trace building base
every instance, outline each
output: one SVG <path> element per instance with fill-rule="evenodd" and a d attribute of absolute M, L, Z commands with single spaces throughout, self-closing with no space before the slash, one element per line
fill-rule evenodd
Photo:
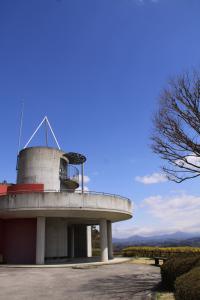
<path fill-rule="evenodd" d="M 79 219 L 79 224 L 76 224 L 75 221 L 67 218 L 62 218 L 44 217 L 40 216 L 36 218 L 8 219 L 0 220 L 0 257 L 2 262 L 8 264 L 36 264 L 41 265 L 47 263 L 57 263 L 72 262 L 69 260 L 80 258 L 88 258 L 92 256 L 92 249 L 91 226 L 87 224 L 81 224 Z M 105 220 L 98 221 L 100 225 L 101 247 L 101 262 L 107 262 L 111 255 L 111 223 Z"/>

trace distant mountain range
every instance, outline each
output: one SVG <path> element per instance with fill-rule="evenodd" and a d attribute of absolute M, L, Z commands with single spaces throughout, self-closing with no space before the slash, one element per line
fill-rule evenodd
<path fill-rule="evenodd" d="M 179 231 L 171 234 L 167 234 L 151 236 L 146 237 L 144 236 L 134 235 L 127 238 L 113 238 L 113 242 L 115 245 L 122 246 L 174 246 L 195 246 L 200 247 L 200 233 L 188 233 Z"/>

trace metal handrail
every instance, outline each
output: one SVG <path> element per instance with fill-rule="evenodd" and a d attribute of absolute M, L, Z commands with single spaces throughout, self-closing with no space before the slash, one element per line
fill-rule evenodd
<path fill-rule="evenodd" d="M 71 194 L 72 192 L 78 194 L 83 194 L 100 195 L 116 197 L 127 200 L 130 202 L 132 201 L 128 198 L 117 194 L 108 193 L 104 192 L 90 191 L 83 191 L 79 190 L 65 189 L 57 190 L 53 189 L 45 190 L 29 190 L 23 189 L 21 190 L 13 191 L 5 193 L 0 193 L 0 196 L 4 196 L 15 195 L 22 193 L 56 193 L 60 193 L 64 192 L 69 193 Z"/>
<path fill-rule="evenodd" d="M 60 171 L 60 179 L 63 180 L 71 180 L 76 182 L 79 183 L 79 171 L 76 167 L 69 164 L 68 164 L 66 168 L 65 169 Z"/>

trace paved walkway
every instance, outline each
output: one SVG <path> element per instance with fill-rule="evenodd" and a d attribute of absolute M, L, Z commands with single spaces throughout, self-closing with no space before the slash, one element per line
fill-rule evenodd
<path fill-rule="evenodd" d="M 88 266 L 89 265 L 96 265 L 98 266 L 112 264 L 117 264 L 127 262 L 133 259 L 129 258 L 123 257 L 114 257 L 116 258 L 110 260 L 107 262 L 101 262 L 99 257 L 93 257 L 91 258 L 78 258 L 68 259 L 63 262 L 59 262 L 55 263 L 55 259 L 52 263 L 46 263 L 42 265 L 35 265 L 37 264 L 27 265 L 29 264 L 23 265 L 18 264 L 16 265 L 12 264 L 8 264 L 4 265 L 5 264 L 0 264 L 0 268 L 65 268 L 80 267 L 82 266 L 83 268 Z"/>
<path fill-rule="evenodd" d="M 126 299 L 145 300 L 150 299 L 151 289 L 155 287 L 160 280 L 160 268 L 149 265 L 132 264 L 127 262 L 122 264 L 106 265 L 101 266 L 95 265 L 79 266 L 77 265 L 70 268 L 8 268 L 0 267 L 0 299 L 5 300 L 34 300 L 38 299 L 59 300 L 101 300 L 111 300 Z"/>

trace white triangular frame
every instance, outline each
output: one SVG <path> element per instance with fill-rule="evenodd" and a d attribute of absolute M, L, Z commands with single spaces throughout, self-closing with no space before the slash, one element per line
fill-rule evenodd
<path fill-rule="evenodd" d="M 33 138 L 44 122 L 46 122 L 47 126 L 48 125 L 54 139 L 59 150 L 61 149 L 58 142 L 53 130 L 47 117 L 48 116 L 45 116 L 34 132 L 26 144 L 23 149 L 27 148 L 27 147 Z"/>

